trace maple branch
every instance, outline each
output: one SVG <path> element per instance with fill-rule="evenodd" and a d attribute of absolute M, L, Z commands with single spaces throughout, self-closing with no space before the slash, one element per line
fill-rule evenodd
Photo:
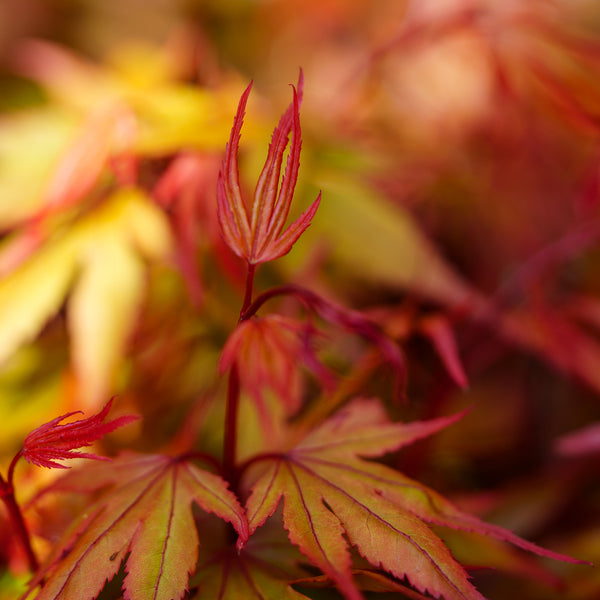
<path fill-rule="evenodd" d="M 30 542 L 30 535 L 28 530 L 20 508 L 16 501 L 14 494 L 14 488 L 12 484 L 12 478 L 16 462 L 22 456 L 20 451 L 13 459 L 10 465 L 8 475 L 8 482 L 0 474 L 0 495 L 7 509 L 9 519 L 22 545 L 26 555 L 30 570 L 35 573 L 39 568 L 39 564 Z"/>
<path fill-rule="evenodd" d="M 7 474 L 7 481 L 8 485 L 12 490 L 13 486 L 14 471 L 17 463 L 23 452 L 22 448 L 13 458 L 9 466 Z"/>

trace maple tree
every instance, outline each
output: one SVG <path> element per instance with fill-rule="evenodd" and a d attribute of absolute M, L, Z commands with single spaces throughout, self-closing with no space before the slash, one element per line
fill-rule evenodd
<path fill-rule="evenodd" d="M 237 548 L 241 553 L 250 536 L 275 512 L 283 496 L 283 523 L 291 542 L 351 600 L 363 597 L 352 575 L 352 563 L 344 537 L 374 566 L 408 582 L 420 592 L 450 599 L 482 598 L 441 540 L 428 528 L 427 523 L 475 531 L 508 540 L 528 550 L 567 561 L 576 561 L 525 541 L 499 526 L 488 525 L 461 511 L 433 491 L 380 464 L 362 460 L 392 451 L 450 425 L 457 417 L 405 424 L 390 422 L 376 400 L 355 399 L 290 448 L 254 454 L 240 464 L 237 455 L 240 395 L 244 387 L 258 400 L 259 414 L 269 412 L 260 399 L 270 386 L 285 405 L 285 418 L 298 411 L 299 399 L 286 400 L 285 386 L 291 385 L 293 366 L 280 361 L 302 358 L 315 333 L 294 320 L 255 315 L 274 294 L 294 296 L 345 325 L 356 334 L 375 339 L 384 350 L 385 335 L 368 319 L 337 308 L 311 291 L 292 286 L 267 291 L 255 299 L 252 291 L 256 265 L 286 254 L 312 220 L 321 198 L 282 235 L 298 174 L 300 147 L 299 95 L 294 88 L 293 102 L 276 127 L 251 210 L 240 200 L 237 155 L 244 110 L 251 87 L 242 96 L 218 180 L 218 215 L 226 244 L 247 263 L 247 279 L 239 323 L 223 354 L 221 370 L 229 373 L 222 462 L 216 457 L 210 457 L 221 476 L 194 465 L 195 453 L 174 456 L 140 455 L 118 459 L 109 469 L 88 467 L 84 479 L 96 489 L 109 488 L 76 520 L 39 569 L 12 492 L 14 465 L 19 456 L 42 467 L 65 468 L 59 459 L 101 457 L 88 453 L 73 453 L 73 449 L 86 445 L 136 418 L 123 416 L 104 424 L 111 402 L 97 416 L 61 425 L 72 413 L 58 417 L 29 434 L 10 467 L 4 495 L 16 523 L 36 574 L 25 597 L 34 592 L 37 599 L 94 598 L 125 563 L 124 594 L 132 600 L 182 598 L 197 562 L 199 540 L 191 507 L 192 503 L 232 524 L 238 535 Z M 279 174 L 290 131 L 292 147 L 279 193 Z M 241 571 L 252 569 L 241 557 L 233 558 Z M 196 598 L 206 597 L 200 583 Z M 387 343 L 388 354 L 395 354 L 392 343 Z M 284 342 L 283 331 L 292 338 Z M 240 504 L 247 497 L 245 512 Z M 78 476 L 70 484 L 77 488 Z"/>
<path fill-rule="evenodd" d="M 598 42 L 543 0 L 528 4 L 482 0 L 413 3 L 400 17 L 388 3 L 278 0 L 248 9 L 261 33 L 252 39 L 252 27 L 234 33 L 244 57 L 225 42 L 180 30 L 165 46 L 122 46 L 102 64 L 46 41 L 23 39 L 11 45 L 11 69 L 41 95 L 17 118 L 0 119 L 0 388 L 7 399 L 0 407 L 6 434 L 0 443 L 0 600 L 144 600 L 397 598 L 469 600 L 511 598 L 517 585 L 524 600 L 592 600 L 600 590 L 600 580 L 590 562 L 600 560 L 597 500 L 599 313 L 596 268 L 598 177 Z M 270 69 L 250 79 L 218 66 L 213 50 L 241 63 L 270 56 Z M 269 49 L 293 44 L 299 35 L 303 68 L 290 88 L 268 80 L 270 71 L 295 72 L 298 57 Z M 266 91 L 289 94 L 273 131 Z M 223 27 L 229 17 L 208 5 L 203 11 Z"/>

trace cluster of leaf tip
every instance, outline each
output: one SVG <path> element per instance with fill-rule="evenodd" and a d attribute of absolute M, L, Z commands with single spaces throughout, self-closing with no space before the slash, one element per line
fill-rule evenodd
<path fill-rule="evenodd" d="M 225 156 L 217 185 L 218 215 L 223 237 L 230 248 L 251 266 L 277 259 L 287 253 L 309 225 L 320 203 L 320 194 L 305 213 L 284 231 L 282 231 L 289 213 L 299 171 L 301 142 L 299 107 L 303 93 L 303 75 L 301 71 L 297 90 L 293 87 L 293 103 L 282 116 L 278 125 L 274 130 L 266 161 L 257 183 L 251 208 L 243 201 L 240 187 L 237 157 L 245 109 L 252 85 L 247 86 L 240 100 L 229 142 L 226 147 Z M 279 185 L 284 154 L 291 132 L 291 147 L 281 186 Z"/>

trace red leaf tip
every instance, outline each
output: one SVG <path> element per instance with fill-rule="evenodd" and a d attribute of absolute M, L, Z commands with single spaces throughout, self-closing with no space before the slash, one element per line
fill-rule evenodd
<path fill-rule="evenodd" d="M 109 460 L 108 458 L 94 454 L 74 451 L 79 448 L 90 445 L 109 433 L 140 418 L 138 415 L 125 415 L 104 423 L 111 408 L 113 400 L 112 398 L 99 413 L 90 417 L 66 423 L 60 423 L 71 416 L 83 412 L 77 411 L 64 414 L 42 425 L 27 435 L 19 455 L 32 464 L 48 468 L 70 468 L 55 461 L 77 458 L 84 458 L 100 460 Z"/>
<path fill-rule="evenodd" d="M 232 250 L 249 264 L 257 264 L 273 260 L 286 254 L 310 223 L 319 204 L 320 197 L 292 224 L 284 230 L 297 180 L 300 160 L 301 132 L 299 117 L 299 106 L 303 96 L 304 78 L 301 68 L 297 88 L 292 85 L 293 101 L 281 117 L 279 123 L 273 132 L 265 164 L 257 182 L 252 205 L 247 205 L 241 194 L 237 154 L 245 110 L 252 83 L 246 89 L 241 97 L 236 114 L 217 183 L 217 197 L 218 217 L 223 239 Z M 281 172 L 288 143 L 290 147 L 283 177 Z"/>

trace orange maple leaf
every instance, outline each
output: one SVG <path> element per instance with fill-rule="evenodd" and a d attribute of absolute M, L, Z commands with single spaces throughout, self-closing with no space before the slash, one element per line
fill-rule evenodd
<path fill-rule="evenodd" d="M 542 548 L 497 525 L 488 524 L 461 510 L 431 489 L 382 464 L 362 459 L 377 457 L 437 432 L 461 418 L 464 413 L 423 422 L 389 423 L 380 402 L 372 399 L 356 399 L 310 433 L 299 445 L 282 454 L 269 454 L 251 461 L 252 469 L 263 469 L 253 483 L 247 506 L 250 535 L 275 511 L 283 498 L 283 522 L 291 540 L 338 588 L 347 600 L 362 600 L 362 595 L 352 573 L 352 562 L 348 546 L 353 545 L 366 560 L 399 579 L 406 578 L 417 591 L 448 600 L 483 600 L 483 596 L 471 585 L 467 573 L 428 525 L 440 525 L 455 529 L 475 532 L 509 542 L 530 552 L 568 562 L 580 562 L 569 557 Z"/>

